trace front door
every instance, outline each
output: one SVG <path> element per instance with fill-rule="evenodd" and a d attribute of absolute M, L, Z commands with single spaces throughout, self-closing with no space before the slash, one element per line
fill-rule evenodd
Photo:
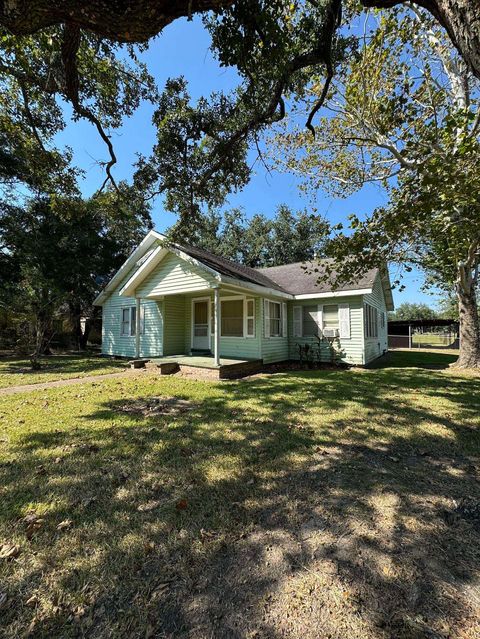
<path fill-rule="evenodd" d="M 193 328 L 192 349 L 197 350 L 210 350 L 209 329 L 209 300 L 197 300 L 193 302 Z"/>

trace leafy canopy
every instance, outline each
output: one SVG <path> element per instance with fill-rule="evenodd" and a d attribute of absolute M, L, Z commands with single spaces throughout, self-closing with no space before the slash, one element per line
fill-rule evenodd
<path fill-rule="evenodd" d="M 241 209 L 232 209 L 223 215 L 212 213 L 201 216 L 194 225 L 190 225 L 187 230 L 183 224 L 178 224 L 172 228 L 170 234 L 173 240 L 190 244 L 224 256 L 253 268 L 265 267 L 312 260 L 317 255 L 322 253 L 329 229 L 328 223 L 320 217 L 306 211 L 293 212 L 287 205 L 280 205 L 274 217 L 270 219 L 262 214 L 255 214 L 249 220 Z"/>

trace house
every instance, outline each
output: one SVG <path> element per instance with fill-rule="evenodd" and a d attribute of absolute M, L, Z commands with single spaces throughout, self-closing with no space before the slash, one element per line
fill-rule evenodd
<path fill-rule="evenodd" d="M 385 353 L 388 347 L 386 312 L 393 309 L 393 300 L 387 271 L 371 270 L 359 281 L 333 289 L 330 284 L 318 282 L 318 262 L 309 269 L 300 263 L 261 269 L 249 268 L 197 248 L 166 243 L 164 236 L 151 230 L 96 299 L 94 304 L 103 306 L 102 353 L 133 358 L 164 358 L 168 356 L 202 354 L 211 357 L 212 366 L 219 366 L 221 358 L 269 363 L 299 358 L 299 344 L 318 343 L 317 336 L 321 338 L 321 360 L 331 361 L 333 347 L 337 357 L 347 363 L 364 365 Z"/>

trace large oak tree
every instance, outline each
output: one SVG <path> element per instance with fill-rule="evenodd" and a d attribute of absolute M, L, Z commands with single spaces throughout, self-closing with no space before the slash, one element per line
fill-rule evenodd
<path fill-rule="evenodd" d="M 157 34 L 168 24 L 181 17 L 189 17 L 194 13 L 212 11 L 220 11 L 236 3 L 232 0 L 122 0 L 100 0 L 81 2 L 74 0 L 61 0 L 54 2 L 47 0 L 3 0 L 0 4 L 0 23 L 15 35 L 31 35 L 41 30 L 55 25 L 68 24 L 74 29 L 87 30 L 103 38 L 118 42 L 138 43 L 146 41 Z M 412 4 L 425 8 L 445 27 L 453 42 L 476 75 L 480 78 L 480 1 L 474 0 L 413 0 Z M 361 0 L 365 7 L 387 8 L 408 3 L 403 0 Z M 321 0 L 310 4 L 322 4 Z M 334 5 L 334 1 L 322 3 Z"/>
<path fill-rule="evenodd" d="M 285 113 L 285 96 L 292 92 L 302 93 L 306 76 L 321 66 L 325 74 L 325 96 L 341 48 L 337 37 L 343 6 L 350 7 L 348 0 L 236 0 L 155 0 L 106 0 L 77 2 L 73 0 L 5 0 L 0 2 L 0 23 L 4 28 L 4 51 L 0 56 L 0 73 L 21 83 L 26 95 L 43 93 L 49 97 L 58 95 L 70 102 L 77 117 L 85 118 L 94 124 L 107 147 L 109 156 L 105 163 L 108 181 L 115 184 L 111 170 L 117 159 L 107 128 L 118 125 L 107 118 L 96 101 L 101 92 L 88 86 L 89 71 L 86 65 L 85 47 L 93 47 L 91 61 L 107 59 L 114 67 L 119 65 L 124 54 L 117 48 L 128 44 L 130 55 L 134 50 L 131 45 L 145 45 L 166 26 L 178 18 L 200 13 L 204 15 L 213 40 L 213 46 L 221 64 L 236 66 L 243 81 L 231 106 L 243 116 L 233 120 L 228 116 L 224 126 L 227 132 L 210 150 L 215 161 L 204 177 L 204 182 L 213 176 L 217 167 L 224 162 L 234 162 L 232 155 L 242 150 L 262 128 L 282 118 Z M 415 0 L 414 4 L 427 8 L 443 26 L 473 72 L 480 78 L 480 5 L 479 1 Z M 26 64 L 27 58 L 11 60 L 5 55 L 10 48 L 23 48 L 29 39 L 41 43 L 43 58 L 39 64 Z M 395 0 L 362 0 L 365 7 L 390 7 L 406 3 Z M 322 102 L 322 95 L 308 116 L 307 126 L 314 134 L 313 119 Z M 125 113 L 122 108 L 125 101 L 116 96 L 119 117 Z M 139 80 L 153 93 L 152 87 L 145 76 Z M 127 68 L 124 77 L 131 75 Z M 127 99 L 130 110 L 133 103 Z"/>

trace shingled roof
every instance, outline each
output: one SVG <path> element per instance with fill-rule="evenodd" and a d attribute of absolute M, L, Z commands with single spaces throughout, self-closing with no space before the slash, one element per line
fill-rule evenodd
<path fill-rule="evenodd" d="M 221 274 L 269 288 L 283 292 L 289 292 L 280 285 L 271 279 L 259 269 L 255 269 L 245 266 L 223 257 L 214 254 L 206 250 L 184 245 L 180 245 L 174 244 L 175 247 Z"/>
<path fill-rule="evenodd" d="M 184 245 L 174 245 L 179 249 L 213 269 L 221 274 L 229 276 L 293 295 L 325 293 L 332 291 L 336 277 L 335 270 L 328 280 L 318 282 L 325 270 L 325 265 L 330 261 L 325 259 L 313 262 L 300 262 L 279 266 L 254 269 L 240 264 L 202 249 Z M 372 288 L 379 269 L 372 269 L 357 281 L 342 284 L 336 287 L 335 291 L 357 290 Z"/>
<path fill-rule="evenodd" d="M 322 275 L 325 275 L 325 266 L 332 261 L 326 260 L 320 260 L 313 262 L 300 262 L 279 266 L 257 269 L 257 271 L 288 293 L 295 295 L 322 293 L 327 293 L 331 291 L 337 278 L 334 270 L 328 280 L 322 280 Z M 343 283 L 335 287 L 335 291 L 359 290 L 372 288 L 376 277 L 379 272 L 377 268 L 370 270 L 355 282 L 351 282 Z"/>

